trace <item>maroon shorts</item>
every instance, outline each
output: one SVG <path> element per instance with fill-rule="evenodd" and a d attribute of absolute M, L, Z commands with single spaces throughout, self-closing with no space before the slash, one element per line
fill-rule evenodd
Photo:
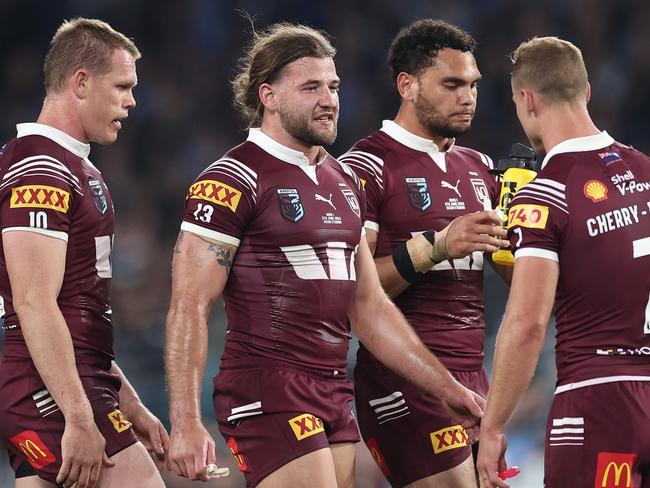
<path fill-rule="evenodd" d="M 7 447 L 9 459 L 17 477 L 35 475 L 54 484 L 61 465 L 61 439 L 64 431 L 65 421 L 63 415 L 45 387 L 32 363 L 25 361 L 13 361 L 5 359 L 0 365 L 0 432 L 0 438 Z M 119 378 L 106 371 L 81 367 L 81 381 L 90 402 L 98 428 L 106 440 L 106 452 L 109 457 L 135 443 L 138 439 L 130 426 L 119 410 L 118 401 L 118 392 L 121 385 Z"/>
<path fill-rule="evenodd" d="M 634 382 L 628 381 L 589 386 L 557 394 L 552 404 L 547 425 L 545 453 L 545 487 L 550 488 L 615 488 L 650 488 L 650 382 Z"/>
<path fill-rule="evenodd" d="M 424 392 L 378 363 L 363 363 L 357 365 L 355 372 L 355 392 L 357 412 L 361 433 L 370 452 L 381 470 L 393 487 L 400 487 L 435 474 L 446 471 L 462 463 L 472 454 L 472 449 L 467 444 L 467 433 L 451 419 L 438 398 Z M 486 372 L 482 369 L 477 371 L 456 371 L 452 372 L 459 382 L 483 396 L 487 395 L 488 383 Z"/>
<path fill-rule="evenodd" d="M 304 455 L 336 443 L 359 442 L 358 427 L 352 411 L 353 390 L 350 382 L 345 378 L 329 378 L 284 366 L 282 368 L 232 369 L 222 369 L 214 380 L 214 406 L 219 428 L 245 477 L 248 487 L 254 487 L 264 478 L 287 463 Z"/>

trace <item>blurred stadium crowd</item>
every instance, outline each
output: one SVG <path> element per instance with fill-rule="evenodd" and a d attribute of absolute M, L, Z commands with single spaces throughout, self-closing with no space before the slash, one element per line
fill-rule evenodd
<path fill-rule="evenodd" d="M 241 10 L 254 15 L 257 28 L 281 20 L 305 23 L 328 31 L 338 50 L 336 64 L 342 81 L 339 138 L 329 152 L 338 156 L 359 139 L 379 127 L 382 119 L 393 117 L 398 105 L 385 60 L 389 43 L 398 30 L 418 18 L 433 17 L 443 18 L 468 30 L 478 40 L 477 62 L 483 76 L 480 86 L 478 112 L 471 132 L 458 142 L 499 158 L 506 156 L 512 142 L 525 142 L 511 102 L 508 55 L 521 41 L 536 35 L 559 35 L 581 47 L 590 75 L 592 94 L 590 109 L 596 124 L 617 139 L 650 153 L 650 3 L 644 0 L 546 0 L 532 3 L 514 0 L 428 0 L 412 1 L 378 0 L 313 2 L 245 0 L 160 0 L 154 3 L 141 0 L 1 0 L 0 5 L 0 139 L 3 143 L 15 135 L 15 123 L 35 120 L 43 97 L 41 63 L 52 35 L 62 20 L 78 16 L 99 17 L 134 39 L 144 56 L 138 64 L 139 84 L 135 91 L 137 104 L 114 146 L 93 148 L 91 158 L 110 186 L 117 213 L 117 232 L 113 262 L 113 298 L 118 360 L 148 406 L 166 423 L 167 404 L 162 365 L 165 314 L 169 298 L 171 256 L 187 188 L 199 171 L 245 137 L 242 124 L 232 107 L 229 81 L 233 78 L 243 46 L 250 38 L 250 23 L 242 17 Z M 522 466 L 522 475 L 511 483 L 513 487 L 541 486 L 544 426 L 555 380 L 552 327 L 537 376 L 510 429 L 509 461 Z M 218 307 L 211 325 L 210 363 L 204 386 L 204 414 L 220 445 L 219 459 L 234 470 L 234 464 L 215 428 L 210 397 L 212 376 L 216 371 L 225 333 L 223 309 Z M 486 287 L 488 338 L 486 348 L 488 362 L 507 293 L 494 274 L 488 274 Z M 363 488 L 377 488 L 387 486 L 362 448 L 356 484 Z M 12 486 L 13 477 L 2 451 L 0 455 L 0 486 Z M 213 481 L 211 486 L 243 487 L 243 478 L 234 473 L 228 480 Z M 167 475 L 169 487 L 189 486 L 188 482 Z M 350 368 L 354 366 L 355 345 L 350 351 Z"/>

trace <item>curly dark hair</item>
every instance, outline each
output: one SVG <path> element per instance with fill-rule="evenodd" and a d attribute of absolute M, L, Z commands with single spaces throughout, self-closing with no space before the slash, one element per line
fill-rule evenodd
<path fill-rule="evenodd" d="M 392 42 L 388 54 L 388 63 L 395 81 L 400 72 L 404 72 L 416 76 L 424 69 L 434 64 L 439 51 L 445 48 L 474 53 L 477 43 L 471 35 L 463 30 L 442 20 L 434 19 L 423 19 L 415 22 L 401 30 Z"/>

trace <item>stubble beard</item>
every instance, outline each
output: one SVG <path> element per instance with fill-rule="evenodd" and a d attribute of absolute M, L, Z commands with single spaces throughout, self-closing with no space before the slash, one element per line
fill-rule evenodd
<path fill-rule="evenodd" d="M 454 125 L 440 115 L 436 110 L 433 104 L 426 99 L 420 90 L 414 103 L 416 116 L 420 125 L 427 129 L 428 132 L 443 138 L 456 138 L 470 131 L 471 127 L 471 123 L 466 125 Z"/>
<path fill-rule="evenodd" d="M 282 127 L 293 137 L 307 145 L 312 146 L 330 146 L 336 140 L 337 134 L 337 122 L 335 118 L 333 121 L 333 125 L 331 130 L 316 131 L 309 123 L 311 119 L 311 114 L 305 116 L 284 108 L 278 111 Z"/>

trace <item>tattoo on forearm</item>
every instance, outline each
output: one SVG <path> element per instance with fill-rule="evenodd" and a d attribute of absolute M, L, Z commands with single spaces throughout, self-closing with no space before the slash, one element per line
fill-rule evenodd
<path fill-rule="evenodd" d="M 232 253 L 230 249 L 224 248 L 212 243 L 208 246 L 208 250 L 214 253 L 216 257 L 218 263 L 226 268 L 228 274 L 232 266 Z"/>

